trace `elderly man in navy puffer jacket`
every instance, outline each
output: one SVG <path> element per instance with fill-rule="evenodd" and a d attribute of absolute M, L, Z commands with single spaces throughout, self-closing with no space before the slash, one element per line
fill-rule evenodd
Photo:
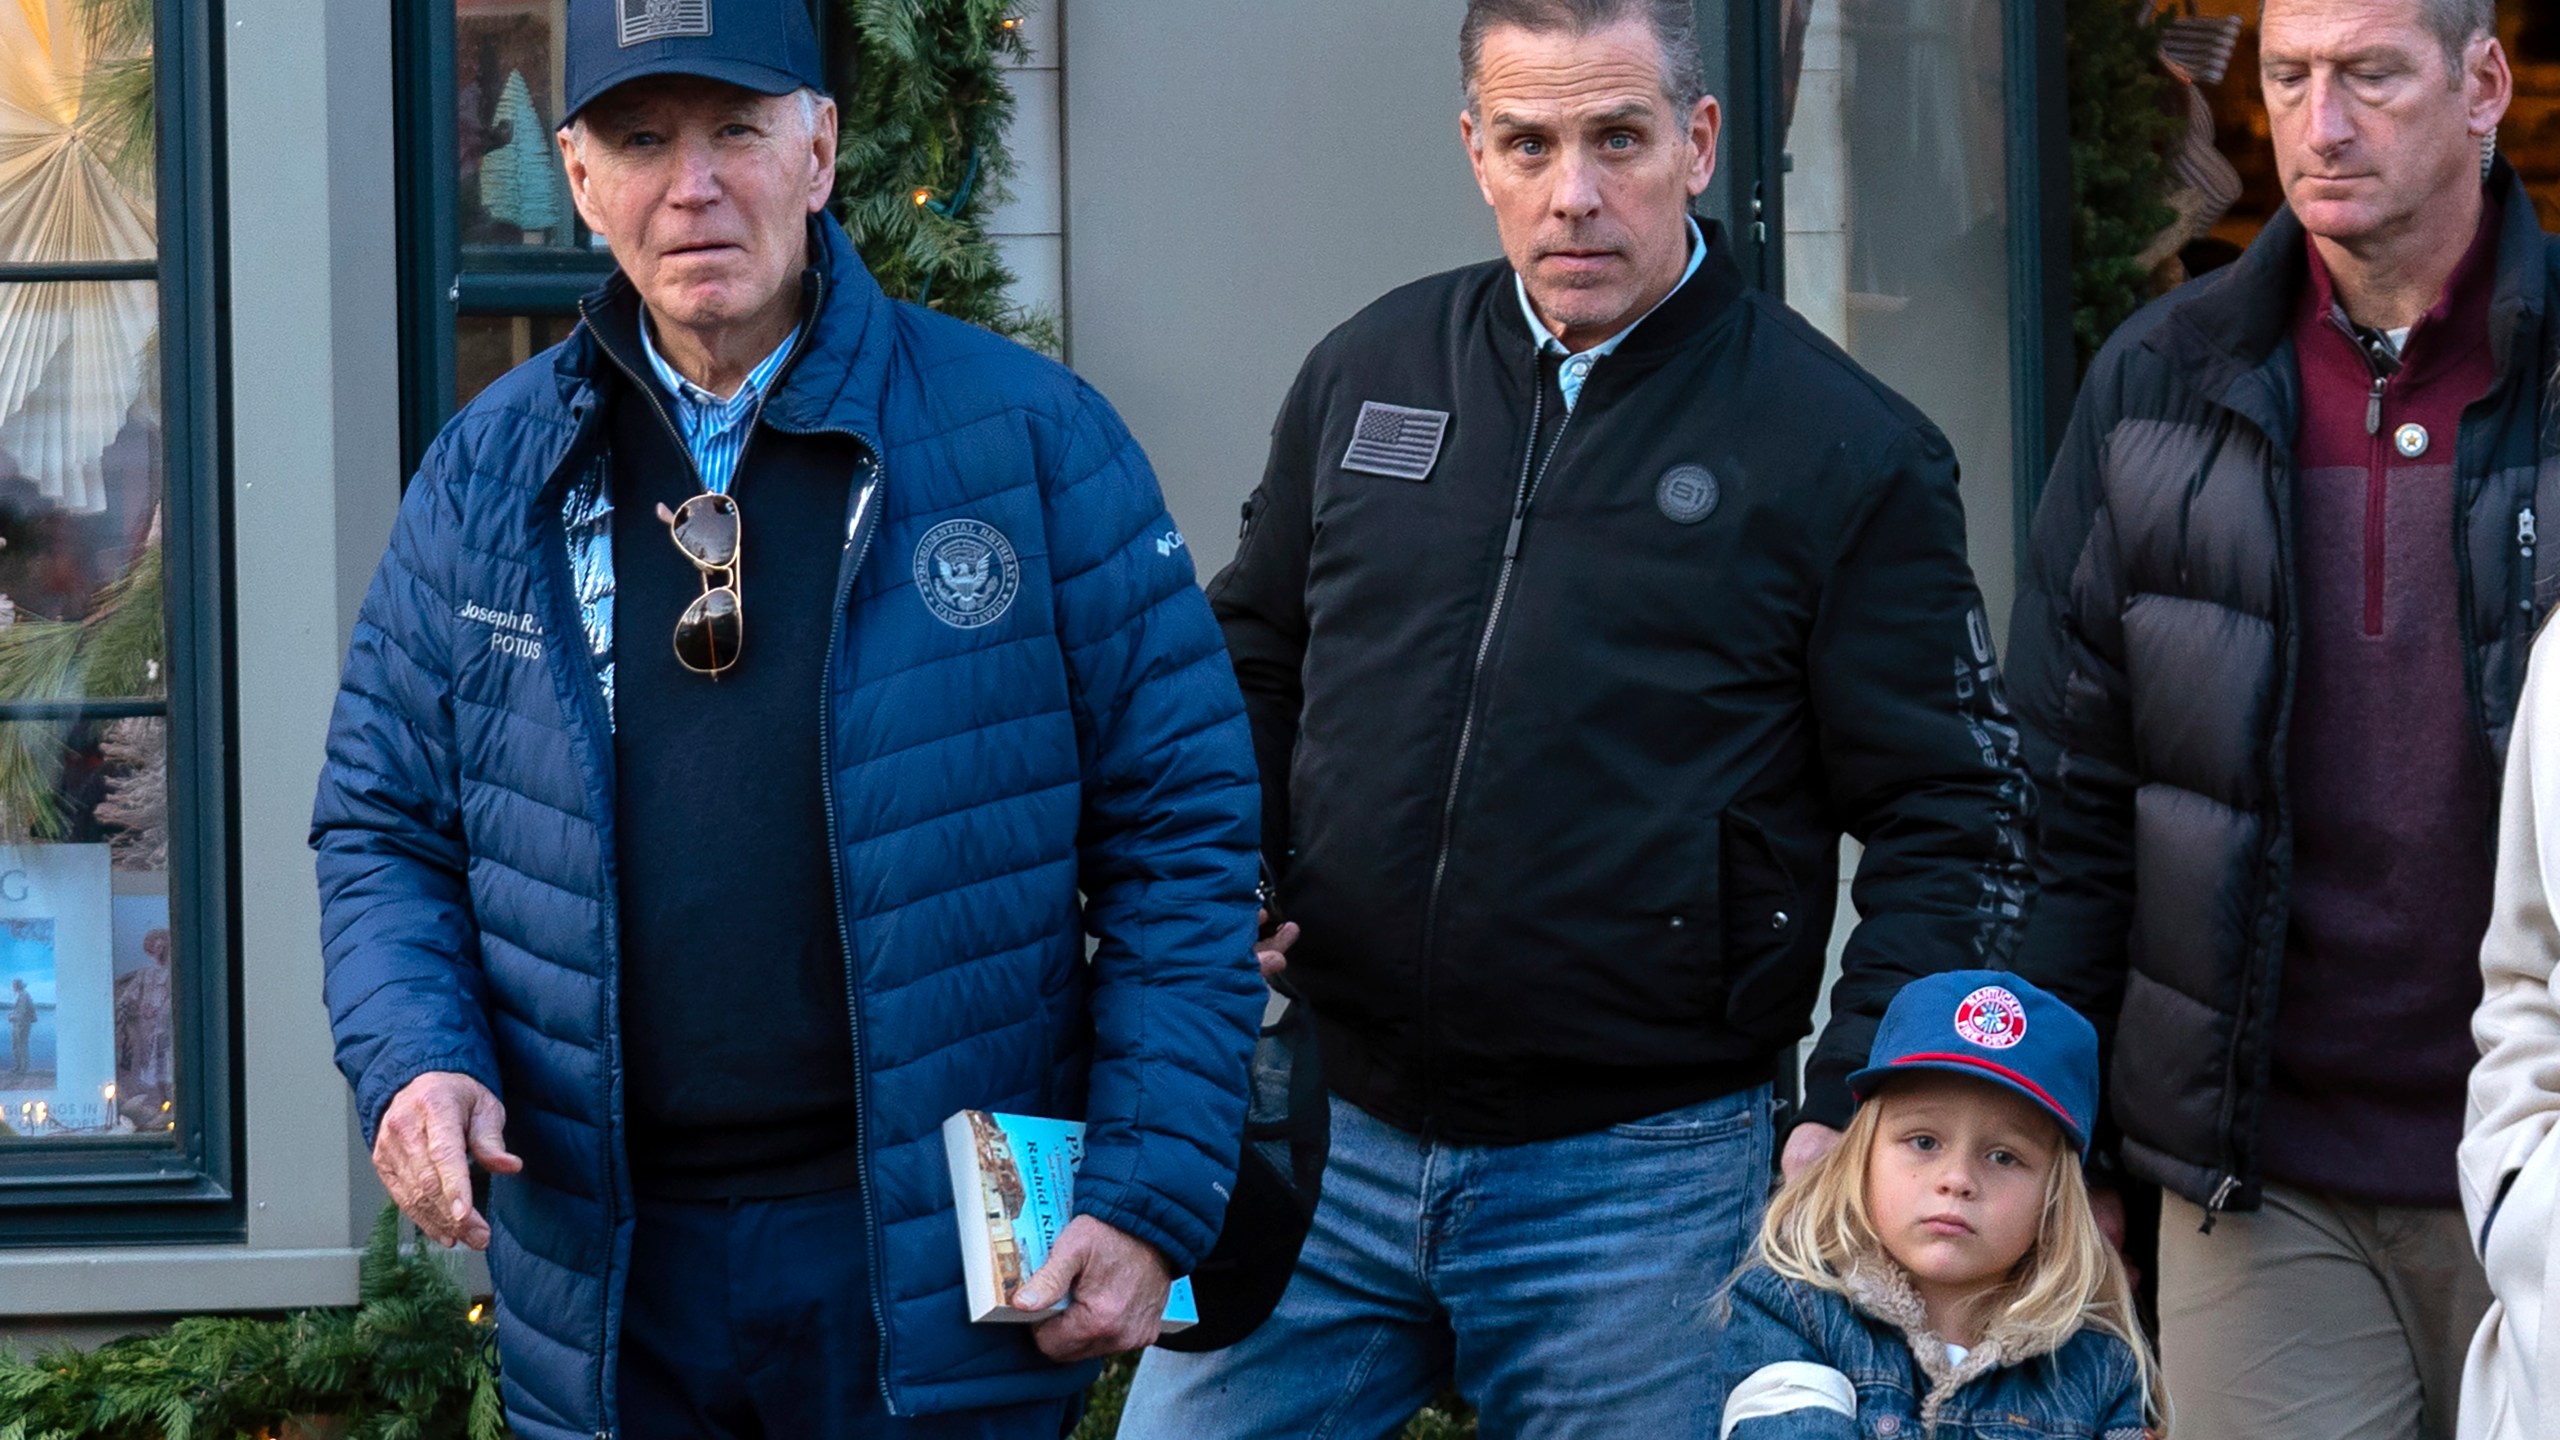
<path fill-rule="evenodd" d="M 800 0 L 710 0 L 706 8 L 571 0 L 563 154 L 573 199 L 621 265 L 568 341 L 500 379 L 445 428 L 412 485 L 353 637 L 315 812 L 330 1018 L 378 1170 L 429 1236 L 489 1248 L 509 1420 L 529 1440 L 670 1436 L 1056 1437 L 1097 1356 L 1152 1340 L 1168 1287 L 1214 1240 L 1239 1152 L 1248 1059 L 1263 994 L 1252 959 L 1258 798 L 1243 710 L 1218 634 L 1144 458 L 1105 402 L 1058 367 L 979 330 L 885 298 L 825 209 L 837 127 Z M 939 1125 L 963 1107 L 1085 1118 L 1075 1220 L 1023 1304 L 1073 1303 L 1037 1326 L 970 1325 Z"/>

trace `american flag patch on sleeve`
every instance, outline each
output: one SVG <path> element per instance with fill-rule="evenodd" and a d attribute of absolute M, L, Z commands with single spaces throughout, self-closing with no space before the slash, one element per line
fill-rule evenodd
<path fill-rule="evenodd" d="M 1361 408 L 1351 442 L 1341 463 L 1342 469 L 1418 482 L 1426 480 L 1437 458 L 1451 417 L 1448 413 L 1368 401 Z"/>

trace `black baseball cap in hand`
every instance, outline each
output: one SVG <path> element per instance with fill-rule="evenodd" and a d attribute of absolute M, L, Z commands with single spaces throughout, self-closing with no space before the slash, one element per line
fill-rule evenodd
<path fill-rule="evenodd" d="M 566 121 L 605 92 L 628 81 L 655 75 L 692 75 L 730 83 L 762 94 L 783 95 L 805 87 L 826 91 L 823 63 L 805 0 L 569 0 L 565 65 Z"/>

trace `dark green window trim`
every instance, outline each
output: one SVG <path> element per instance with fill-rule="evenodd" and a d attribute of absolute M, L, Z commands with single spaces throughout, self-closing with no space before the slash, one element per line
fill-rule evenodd
<path fill-rule="evenodd" d="M 159 179 L 157 264 L 0 267 L 0 281 L 154 279 L 160 295 L 165 532 L 171 700 L 9 706 L 5 718 L 166 714 L 169 724 L 172 844 L 170 878 L 178 1145 L 135 1138 L 0 1143 L 0 1245 L 236 1242 L 244 1235 L 242 1097 L 237 1090 L 239 947 L 230 689 L 232 642 L 227 511 L 228 389 L 221 125 L 221 6 L 201 0 L 158 0 L 154 45 Z"/>
<path fill-rule="evenodd" d="M 2071 332 L 2071 230 L 2068 111 L 2064 82 L 2067 64 L 2062 6 L 2010 0 L 2004 19 L 2004 73 L 2010 88 L 2007 131 L 2012 357 L 2015 572 L 2023 583 L 2036 508 L 2076 397 L 2075 360 Z"/>

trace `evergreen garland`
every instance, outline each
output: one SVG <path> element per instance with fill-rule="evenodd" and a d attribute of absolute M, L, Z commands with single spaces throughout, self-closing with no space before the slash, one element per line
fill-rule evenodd
<path fill-rule="evenodd" d="M 494 1339 L 493 1322 L 471 1307 L 443 1261 L 421 1242 L 408 1246 L 398 1211 L 387 1206 L 374 1227 L 361 1264 L 357 1306 L 303 1311 L 277 1321 L 211 1316 L 182 1319 L 162 1334 L 119 1339 L 88 1353 L 67 1346 L 24 1360 L 0 1353 L 0 1440 L 223 1440 L 310 1435 L 315 1418 L 349 1440 L 502 1440 L 506 1436 L 496 1376 L 486 1358 Z"/>
<path fill-rule="evenodd" d="M 1024 53 L 1015 0 L 836 0 L 849 29 L 854 78 L 850 89 L 840 86 L 837 209 L 865 263 L 887 293 L 992 329 L 1049 352 L 1059 348 L 1054 318 L 1015 306 L 1005 293 L 1013 280 L 984 226 L 1015 168 L 1003 134 L 1015 108 L 1003 62 Z"/>
<path fill-rule="evenodd" d="M 2073 333 L 2082 374 L 2112 331 L 2152 296 L 2151 272 L 2137 258 L 2176 216 L 2166 198 L 2169 178 L 2165 156 L 2182 123 L 2168 103 L 2171 80 L 2160 68 L 2152 0 L 2068 0 L 2066 14 L 2067 76 L 2073 209 Z"/>

